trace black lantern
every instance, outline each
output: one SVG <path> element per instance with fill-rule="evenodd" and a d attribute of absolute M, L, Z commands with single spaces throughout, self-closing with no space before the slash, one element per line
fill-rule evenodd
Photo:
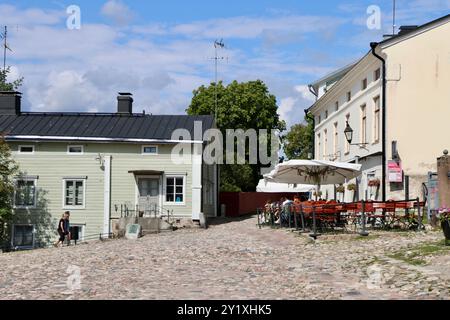
<path fill-rule="evenodd" d="M 346 139 L 347 140 L 349 144 L 351 144 L 353 139 L 353 132 L 354 132 L 352 128 L 350 126 L 347 120 L 347 124 L 345 129 L 344 132 Z"/>

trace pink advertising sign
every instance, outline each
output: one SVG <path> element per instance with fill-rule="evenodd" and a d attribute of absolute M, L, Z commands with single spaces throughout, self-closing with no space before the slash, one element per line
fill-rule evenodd
<path fill-rule="evenodd" d="M 403 171 L 401 165 L 395 161 L 389 161 L 388 164 L 388 172 L 389 182 L 394 183 L 402 183 L 403 181 Z"/>

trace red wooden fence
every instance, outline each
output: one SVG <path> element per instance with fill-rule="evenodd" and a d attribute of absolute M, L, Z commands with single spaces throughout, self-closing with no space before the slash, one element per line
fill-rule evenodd
<path fill-rule="evenodd" d="M 293 200 L 293 198 L 299 193 L 267 193 L 245 192 L 238 193 L 234 192 L 220 192 L 220 204 L 222 208 L 223 203 L 226 207 L 226 217 L 237 217 L 245 215 L 257 213 L 256 212 L 258 208 L 263 208 L 267 200 L 271 200 L 271 202 L 279 201 L 283 197 Z"/>

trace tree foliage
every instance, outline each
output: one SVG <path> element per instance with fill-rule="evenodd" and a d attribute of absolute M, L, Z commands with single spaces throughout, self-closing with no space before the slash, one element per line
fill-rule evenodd
<path fill-rule="evenodd" d="M 23 83 L 23 78 L 20 78 L 12 82 L 8 82 L 8 75 L 10 72 L 10 67 L 8 67 L 4 70 L 0 70 L 0 91 L 17 91 L 19 88 Z"/>
<path fill-rule="evenodd" d="M 14 189 L 14 184 L 13 179 L 18 170 L 18 167 L 11 155 L 11 151 L 3 136 L 0 136 L 0 245 L 5 240 L 6 234 L 6 225 L 11 219 L 13 213 L 12 208 L 12 196 Z"/>
<path fill-rule="evenodd" d="M 7 237 L 7 223 L 11 220 L 13 212 L 12 205 L 12 196 L 14 189 L 13 177 L 18 171 L 18 166 L 11 156 L 11 151 L 2 134 L 0 132 L 0 246 L 2 245 Z M 10 67 L 8 67 L 4 70 L 0 70 L 0 91 L 17 91 L 23 82 L 23 77 L 12 82 L 8 82 L 8 75 L 10 72 Z"/>
<path fill-rule="evenodd" d="M 285 122 L 280 120 L 276 97 L 269 92 L 268 88 L 264 82 L 260 80 L 240 83 L 235 81 L 226 86 L 221 82 L 217 84 L 213 83 L 208 87 L 202 86 L 193 92 L 193 97 L 190 105 L 186 111 L 190 115 L 215 115 L 217 111 L 216 124 L 225 136 L 226 129 L 240 129 L 245 130 L 254 129 L 258 132 L 259 129 L 275 130 L 284 131 L 286 127 Z M 261 165 L 223 165 L 221 168 L 221 191 L 255 191 L 258 182 L 260 178 L 260 173 Z M 217 97 L 217 110 L 216 109 L 216 95 Z"/>
<path fill-rule="evenodd" d="M 288 159 L 308 159 L 308 154 L 312 153 L 313 149 L 314 137 L 314 129 L 313 120 L 306 116 L 304 123 L 294 125 L 287 134 L 283 137 L 284 151 Z"/>

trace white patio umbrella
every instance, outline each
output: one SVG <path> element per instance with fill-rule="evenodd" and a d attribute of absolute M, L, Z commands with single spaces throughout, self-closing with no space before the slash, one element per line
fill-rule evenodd
<path fill-rule="evenodd" d="M 321 185 L 338 184 L 342 184 L 348 179 L 352 179 L 358 176 L 361 170 L 361 165 L 355 164 L 336 162 L 321 160 L 291 160 L 277 165 L 273 171 L 264 177 L 266 181 L 275 183 L 302 184 L 308 184 L 317 186 L 317 191 L 319 191 Z"/>
<path fill-rule="evenodd" d="M 281 183 L 271 182 L 267 180 L 263 179 L 259 181 L 257 188 L 257 192 L 264 193 L 307 193 L 313 191 L 314 187 L 311 185 L 295 184 Z"/>
<path fill-rule="evenodd" d="M 347 179 L 351 179 L 358 176 L 361 170 L 361 165 L 320 160 L 292 160 L 287 162 L 277 165 L 273 171 L 264 177 L 268 182 L 287 183 L 312 184 L 317 186 L 316 201 L 321 185 L 332 184 L 339 184 L 344 183 Z M 314 210 L 313 212 L 313 232 L 310 236 L 316 239 L 318 235 L 316 227 L 316 215 Z"/>

